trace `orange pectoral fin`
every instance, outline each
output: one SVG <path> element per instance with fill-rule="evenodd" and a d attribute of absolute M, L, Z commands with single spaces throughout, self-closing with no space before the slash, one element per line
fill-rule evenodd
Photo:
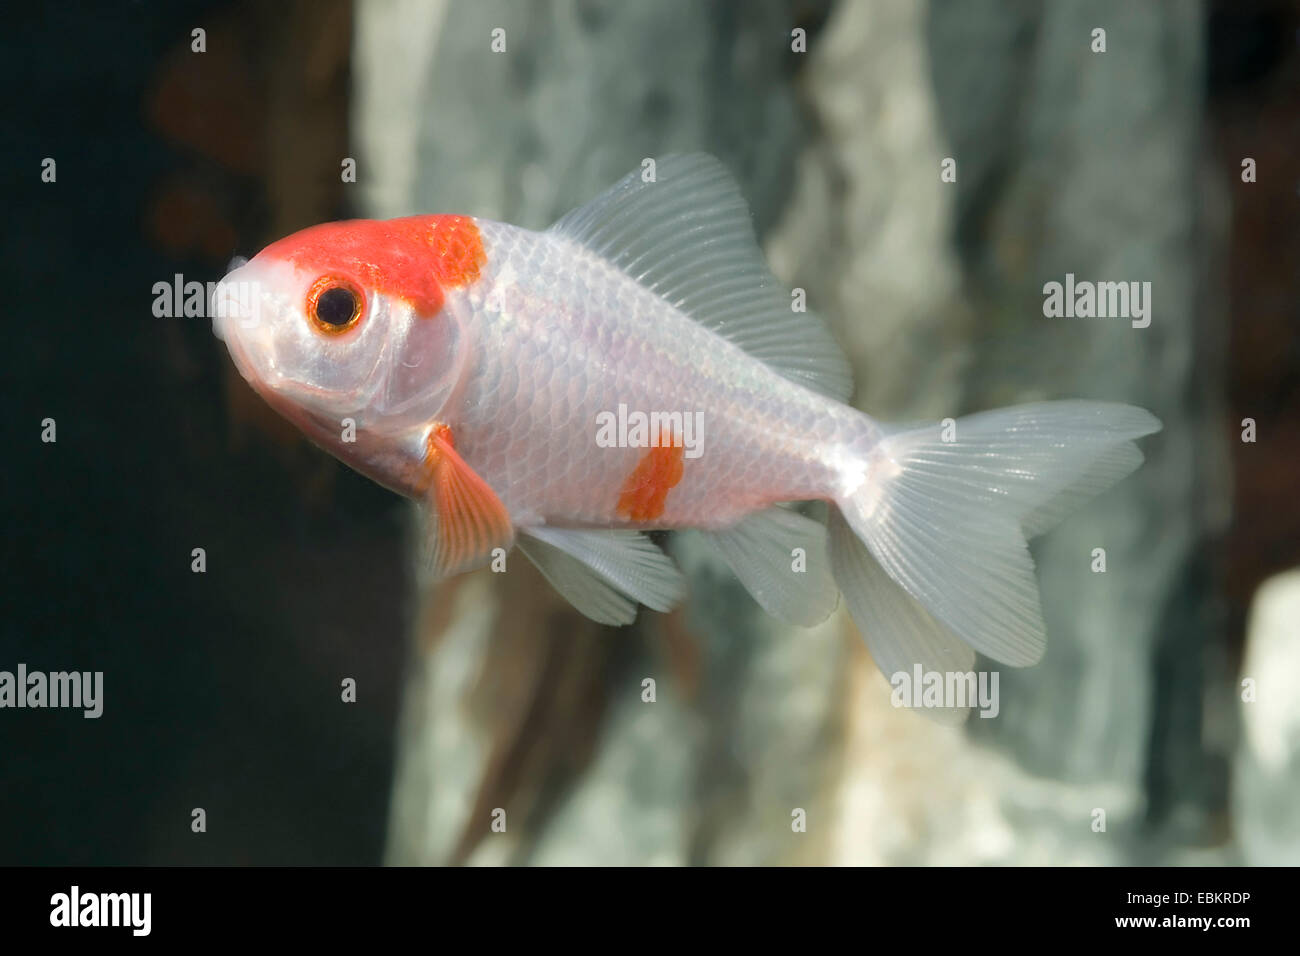
<path fill-rule="evenodd" d="M 428 473 L 426 500 L 428 507 L 426 534 L 426 557 L 436 579 L 441 579 L 480 565 L 499 547 L 508 551 L 513 544 L 514 530 L 506 507 L 484 479 L 469 466 L 455 450 L 451 431 L 446 425 L 437 425 L 427 439 L 426 466 Z"/>

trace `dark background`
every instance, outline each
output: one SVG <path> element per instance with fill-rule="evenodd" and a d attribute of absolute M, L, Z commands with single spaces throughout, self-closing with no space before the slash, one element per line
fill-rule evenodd
<path fill-rule="evenodd" d="M 14 434 L 6 443 L 5 579 L 0 668 L 104 671 L 104 714 L 96 721 L 69 710 L 6 710 L 0 718 L 0 863 L 371 863 L 379 861 L 392 767 L 392 738 L 405 629 L 402 503 L 299 441 L 244 390 L 205 318 L 154 318 L 152 285 L 179 272 L 188 280 L 216 280 L 236 251 L 250 256 L 281 222 L 287 230 L 344 214 L 334 142 L 346 137 L 346 18 L 329 24 L 340 52 L 316 86 L 298 76 L 319 52 L 322 26 L 309 5 L 154 4 L 23 7 L 5 32 L 5 59 L 18 75 L 6 121 L 10 226 L 3 238 L 12 316 L 25 318 L 7 352 L 5 386 Z M 271 142 L 305 119 L 311 102 L 320 128 L 276 151 L 279 165 L 313 169 L 312 150 L 327 150 L 327 174 L 280 190 L 270 161 Z M 210 53 L 191 57 L 189 31 L 206 26 Z M 57 421 L 57 444 L 39 442 L 39 422 Z M 57 183 L 40 183 L 40 162 L 57 159 Z M 190 832 L 194 807 L 207 810 L 207 834 Z M 340 702 L 345 676 L 359 684 L 356 704 Z M 190 571 L 194 547 L 206 548 L 207 572 Z M 242 39 L 233 58 L 224 37 Z"/>

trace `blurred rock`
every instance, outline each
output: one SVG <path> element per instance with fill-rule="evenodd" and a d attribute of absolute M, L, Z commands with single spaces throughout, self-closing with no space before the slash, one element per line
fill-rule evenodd
<path fill-rule="evenodd" d="M 1197 143 L 1203 75 L 1199 5 L 939 3 L 929 8 L 907 0 L 839 4 L 800 56 L 788 48 L 793 16 L 782 3 L 740 5 L 486 2 L 423 13 L 404 34 L 399 5 L 360 4 L 357 101 L 363 162 L 384 173 L 364 188 L 369 205 L 385 214 L 460 210 L 540 228 L 650 156 L 698 148 L 716 153 L 738 173 L 776 272 L 829 317 L 857 369 L 857 405 L 887 421 L 945 416 L 1049 397 L 1088 397 L 1141 403 L 1166 421 L 1143 469 L 1036 545 L 1050 638 L 1045 662 L 1026 673 L 1002 672 L 1002 715 L 955 731 L 897 711 L 843 611 L 815 630 L 787 629 L 765 616 L 692 535 L 673 535 L 669 546 L 692 580 L 693 598 L 679 615 L 644 615 L 633 632 L 611 633 L 590 689 L 607 701 L 589 761 L 575 767 L 510 837 L 469 844 L 470 862 L 599 863 L 1126 863 L 1169 859 L 1207 841 L 1208 822 L 1223 801 L 1208 782 L 1214 765 L 1203 735 L 1202 662 L 1211 650 L 1213 608 L 1194 554 L 1222 520 L 1224 492 L 1212 422 L 1222 388 L 1214 345 L 1221 324 L 1215 272 L 1203 268 L 1219 230 Z M 466 713 L 464 701 L 503 641 L 499 596 L 519 582 L 478 581 L 434 648 L 414 660 L 388 853 L 394 862 L 445 862 L 466 814 L 482 816 L 497 727 Z M 1123 320 L 1044 319 L 1042 285 L 1065 276 L 1152 282 L 1155 318 L 1142 330 Z M 390 56 L 382 38 L 403 35 L 400 45 L 433 58 Z M 640 702 L 640 679 L 658 679 L 658 703 Z M 1106 26 L 1109 52 L 1091 53 L 1091 30 Z M 1094 547 L 1107 549 L 1107 574 L 1089 570 Z M 488 52 L 492 29 L 505 29 L 507 53 Z M 940 181 L 943 158 L 957 159 L 957 184 Z M 791 834 L 794 809 L 808 812 L 808 833 Z M 499 791 L 522 801 L 519 781 Z"/>
<path fill-rule="evenodd" d="M 1234 767 L 1233 821 L 1247 865 L 1296 866 L 1300 861 L 1300 698 L 1294 690 L 1300 683 L 1300 570 L 1267 580 L 1258 591 L 1250 611 L 1246 651 L 1238 690 L 1243 736 Z"/>
<path fill-rule="evenodd" d="M 971 409 L 1045 398 L 1077 397 L 1129 401 L 1154 411 L 1165 430 L 1142 443 L 1149 461 L 1138 472 L 1034 544 L 1050 641 L 1045 661 L 1029 671 L 1004 674 L 1004 719 L 972 728 L 1008 751 L 1032 774 L 1117 789 L 1121 799 L 1107 805 L 1112 858 L 1131 862 L 1156 860 L 1164 850 L 1211 839 L 1210 818 L 1218 808 L 1208 777 L 1215 757 L 1205 752 L 1203 660 L 1221 633 L 1201 557 L 1207 539 L 1221 530 L 1227 492 L 1218 422 L 1221 399 L 1222 275 L 1205 268 L 1206 257 L 1221 251 L 1223 195 L 1205 176 L 1200 131 L 1204 78 L 1200 6 L 1060 3 L 1039 7 L 943 3 L 932 6 L 930 28 L 936 96 L 956 154 L 969 158 L 956 234 L 972 305 L 981 317 L 965 402 Z M 1150 327 L 1136 328 L 1123 319 L 1044 319 L 1042 285 L 1069 272 L 1083 278 L 1151 281 L 1153 306 Z M 1014 824 L 1027 842 L 1056 828 L 1095 844 L 1084 817 L 1033 818 L 1021 814 Z M 1108 35 L 1106 53 L 1092 53 L 1092 31 L 1102 26 Z M 1107 571 L 1091 573 L 1092 549 L 1106 549 Z"/>
<path fill-rule="evenodd" d="M 849 696 L 849 737 L 837 858 L 844 862 L 943 863 L 1128 863 L 1164 851 L 1130 837 L 1150 823 L 1174 819 L 1184 828 L 1166 840 L 1203 842 L 1213 806 L 1201 725 L 1202 656 L 1217 621 L 1196 557 L 1206 537 L 1221 527 L 1226 494 L 1213 424 L 1222 380 L 1212 343 L 1221 324 L 1215 274 L 1201 269 L 1207 235 L 1222 234 L 1197 145 L 1203 72 L 1199 8 L 1063 3 L 1044 7 L 985 2 L 841 4 L 817 44 L 807 87 L 821 136 L 802 157 L 795 199 L 771 244 L 774 260 L 832 314 L 858 371 L 857 405 L 885 420 L 935 418 L 1046 398 L 1082 397 L 1133 402 L 1155 410 L 1166 431 L 1143 444 L 1151 458 L 1142 470 L 1035 544 L 1049 634 L 1048 656 L 1028 672 L 1002 671 L 1003 712 L 996 721 L 973 720 L 968 731 L 989 749 L 882 705 L 885 682 L 866 670 Z M 1041 286 L 1066 274 L 1153 283 L 1156 318 L 1143 330 L 1124 320 L 1045 319 Z M 1103 24 L 1110 34 L 1107 53 L 1091 53 L 1091 31 Z M 1107 549 L 1107 573 L 1092 574 L 1089 557 L 1096 546 Z M 943 158 L 957 160 L 957 184 L 940 181 Z M 1106 832 L 1092 830 L 1093 810 L 1106 811 Z M 1196 219 L 1207 195 L 1210 220 Z"/>

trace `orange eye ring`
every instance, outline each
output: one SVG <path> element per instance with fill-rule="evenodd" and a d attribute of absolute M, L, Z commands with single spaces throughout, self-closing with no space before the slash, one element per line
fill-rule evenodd
<path fill-rule="evenodd" d="M 347 280 L 331 276 L 324 276 L 314 282 L 308 292 L 306 303 L 307 316 L 317 330 L 327 335 L 338 335 L 350 330 L 358 323 L 364 311 L 365 296 L 356 285 Z"/>

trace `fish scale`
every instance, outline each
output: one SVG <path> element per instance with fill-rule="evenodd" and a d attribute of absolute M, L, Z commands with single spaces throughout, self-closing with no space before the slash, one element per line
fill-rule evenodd
<path fill-rule="evenodd" d="M 498 491 L 513 516 L 605 526 L 723 526 L 764 504 L 817 497 L 835 481 L 817 448 L 846 442 L 863 432 L 862 416 L 788 381 L 637 284 L 632 278 L 554 236 L 478 219 L 488 263 L 479 282 L 448 297 L 446 308 L 462 319 L 474 342 L 475 360 L 459 410 L 451 416 L 461 453 Z M 684 461 L 682 482 L 668 493 L 664 514 L 653 522 L 631 523 L 616 512 L 619 490 L 644 454 L 645 448 L 601 448 L 596 445 L 597 414 L 616 413 L 619 403 L 637 412 L 702 412 L 705 428 L 700 457 Z M 559 266 L 566 259 L 576 263 L 566 271 Z M 727 360 L 706 361 L 721 352 Z"/>

